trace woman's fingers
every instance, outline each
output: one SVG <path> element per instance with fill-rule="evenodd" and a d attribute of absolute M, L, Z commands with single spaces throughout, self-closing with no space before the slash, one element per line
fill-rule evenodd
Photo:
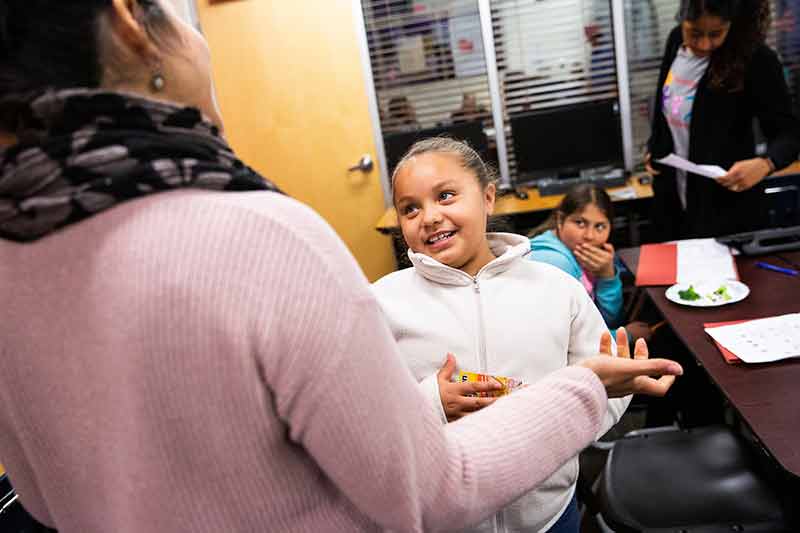
<path fill-rule="evenodd" d="M 674 383 L 676 376 L 672 375 L 665 375 L 657 379 L 650 377 L 639 377 L 634 380 L 633 393 L 638 394 L 645 394 L 651 396 L 663 397 Z"/>
<path fill-rule="evenodd" d="M 627 332 L 624 327 L 619 327 L 616 332 L 617 356 L 620 357 L 630 358 L 630 351 L 628 341 L 628 337 Z"/>
<path fill-rule="evenodd" d="M 649 359 L 649 350 L 646 342 L 644 338 L 640 338 L 636 340 L 634 347 L 634 359 Z"/>
<path fill-rule="evenodd" d="M 620 397 L 635 393 L 640 393 L 650 395 L 663 396 L 674 381 L 673 376 L 681 375 L 683 371 L 680 365 L 673 361 L 665 359 L 657 359 L 637 360 L 621 357 L 605 357 L 601 355 L 583 360 L 578 365 L 587 367 L 595 372 L 603 384 L 609 397 Z"/>
<path fill-rule="evenodd" d="M 604 331 L 601 336 L 600 340 L 599 351 L 600 354 L 608 355 L 612 355 L 611 350 L 611 335 L 609 331 Z"/>

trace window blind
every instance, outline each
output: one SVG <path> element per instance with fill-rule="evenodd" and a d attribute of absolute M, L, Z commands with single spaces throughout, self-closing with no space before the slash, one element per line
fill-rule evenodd
<path fill-rule="evenodd" d="M 491 131 L 492 123 L 490 98 L 477 0 L 363 0 L 361 4 L 364 16 L 371 65 L 390 172 L 402 149 L 415 132 L 434 134 L 442 132 L 454 125 L 470 122 L 479 123 L 481 128 Z M 483 154 L 493 159 L 490 149 Z M 407 140 L 396 140 L 405 133 Z"/>
<path fill-rule="evenodd" d="M 491 3 L 492 18 L 498 69 L 500 73 L 504 114 L 510 125 L 515 124 L 515 117 L 553 108 L 564 108 L 594 102 L 613 100 L 617 98 L 617 78 L 609 0 L 496 0 Z M 536 158 L 516 153 L 514 138 L 523 134 L 519 125 L 516 133 L 513 127 L 506 127 L 509 165 L 512 182 L 519 183 L 528 181 L 524 166 L 517 163 L 523 159 L 532 160 Z"/>
<path fill-rule="evenodd" d="M 370 57 L 384 138 L 408 131 L 422 131 L 478 118 L 492 146 L 495 132 L 477 0 L 362 0 Z M 618 78 L 610 0 L 493 0 L 489 3 L 504 127 L 498 134 L 505 136 L 511 183 L 524 182 L 517 160 L 535 161 L 540 154 L 516 154 L 514 125 L 517 118 L 562 109 L 592 108 L 593 103 L 614 102 L 618 99 Z M 660 65 L 667 38 L 676 24 L 680 0 L 624 0 L 613 4 L 622 5 L 627 56 L 630 117 L 634 170 L 641 170 L 650 127 Z M 800 0 L 771 0 L 774 20 L 767 43 L 777 50 L 783 61 L 791 93 L 800 93 Z M 595 138 L 613 134 L 609 128 L 600 129 Z M 490 149 L 489 158 L 497 155 Z"/>

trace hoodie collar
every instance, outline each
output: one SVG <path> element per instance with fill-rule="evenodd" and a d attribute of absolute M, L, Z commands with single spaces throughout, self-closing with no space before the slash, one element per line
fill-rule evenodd
<path fill-rule="evenodd" d="M 530 252 L 530 240 L 524 236 L 508 233 L 488 233 L 487 237 L 490 248 L 496 258 L 481 268 L 474 278 L 463 271 L 446 265 L 424 254 L 408 250 L 408 256 L 417 272 L 425 278 L 431 281 L 443 284 L 461 286 L 470 285 L 476 280 L 490 278 L 508 269 L 514 262 Z"/>

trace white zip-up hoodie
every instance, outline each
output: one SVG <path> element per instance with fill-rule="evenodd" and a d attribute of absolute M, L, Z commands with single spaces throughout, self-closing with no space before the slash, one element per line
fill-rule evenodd
<path fill-rule="evenodd" d="M 438 389 L 437 374 L 449 351 L 455 355 L 459 369 L 521 379 L 526 385 L 535 382 L 551 372 L 598 353 L 601 334 L 607 329 L 602 317 L 584 288 L 577 280 L 553 266 L 523 259 L 530 249 L 530 241 L 522 236 L 503 233 L 489 233 L 489 245 L 496 258 L 485 266 L 473 277 L 462 271 L 445 265 L 425 255 L 408 250 L 413 267 L 389 274 L 372 285 L 409 368 L 446 423 Z M 477 532 L 507 531 L 535 533 L 545 531 L 558 520 L 573 496 L 578 473 L 578 461 L 576 457 L 565 464 L 541 485 L 504 509 L 494 517 L 469 530 Z M 631 399 L 611 399 L 599 437 L 619 420 Z M 486 435 L 487 445 L 515 428 L 500 426 L 495 433 Z"/>

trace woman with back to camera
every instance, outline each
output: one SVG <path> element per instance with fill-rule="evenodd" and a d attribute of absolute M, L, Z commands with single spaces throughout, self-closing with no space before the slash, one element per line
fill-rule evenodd
<path fill-rule="evenodd" d="M 782 67 L 775 53 L 764 42 L 770 19 L 769 0 L 682 0 L 679 15 L 680 25 L 670 33 L 663 59 L 656 93 L 651 135 L 645 160 L 646 169 L 655 176 L 653 186 L 655 194 L 653 219 L 657 240 L 720 235 L 757 229 L 762 216 L 763 179 L 775 170 L 789 165 L 800 153 L 800 128 L 793 114 Z M 683 172 L 654 162 L 672 152 L 695 163 L 719 165 L 728 171 L 726 175 L 714 180 Z M 757 120 L 768 142 L 766 154 L 757 157 L 753 129 L 753 119 Z"/>
<path fill-rule="evenodd" d="M 0 399 L 0 457 L 24 506 L 41 522 L 64 533 L 168 531 L 177 532 L 440 530 L 476 522 L 535 486 L 592 439 L 603 417 L 607 398 L 643 390 L 663 395 L 665 383 L 647 376 L 681 372 L 672 361 L 597 356 L 559 372 L 459 424 L 443 429 L 405 368 L 363 274 L 333 231 L 314 212 L 283 195 L 235 157 L 220 133 L 222 124 L 213 96 L 207 46 L 198 33 L 177 19 L 161 0 L 0 1 L 0 127 L 5 133 L 0 159 Z M 478 442 L 498 426 L 516 429 L 490 452 Z"/>

